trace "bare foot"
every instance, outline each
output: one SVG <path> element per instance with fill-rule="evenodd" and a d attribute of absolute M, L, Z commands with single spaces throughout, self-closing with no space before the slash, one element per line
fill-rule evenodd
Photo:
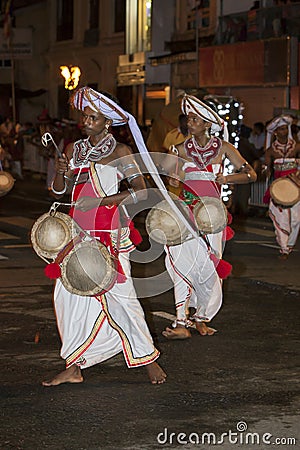
<path fill-rule="evenodd" d="M 207 335 L 211 336 L 212 335 L 216 333 L 217 331 L 216 329 L 209 327 L 204 323 L 206 322 L 195 322 L 195 324 L 196 328 L 200 335 L 204 336 Z"/>
<path fill-rule="evenodd" d="M 150 377 L 151 384 L 161 384 L 165 382 L 166 382 L 166 378 L 167 376 L 166 374 L 159 365 L 155 362 L 148 364 L 146 367 L 148 373 L 149 379 Z"/>
<path fill-rule="evenodd" d="M 74 364 L 67 369 L 57 375 L 52 379 L 48 381 L 43 381 L 42 384 L 44 386 L 56 386 L 63 383 L 79 383 L 83 382 L 83 379 L 80 368 Z"/>
<path fill-rule="evenodd" d="M 162 333 L 163 336 L 168 339 L 186 339 L 191 337 L 191 335 L 190 331 L 186 328 L 182 326 L 178 326 L 174 328 L 171 328 L 167 327 Z"/>

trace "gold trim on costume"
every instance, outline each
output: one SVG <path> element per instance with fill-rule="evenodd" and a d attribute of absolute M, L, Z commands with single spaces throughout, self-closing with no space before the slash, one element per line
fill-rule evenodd
<path fill-rule="evenodd" d="M 96 296 L 101 302 L 103 308 L 107 317 L 110 326 L 118 332 L 122 341 L 123 351 L 126 361 L 129 367 L 131 367 L 149 364 L 158 358 L 160 353 L 155 347 L 154 350 L 151 354 L 143 357 L 134 357 L 131 347 L 130 342 L 124 331 L 113 319 L 108 310 L 107 302 L 105 294 L 99 298 Z"/>
<path fill-rule="evenodd" d="M 102 310 L 99 315 L 95 322 L 90 334 L 84 343 L 83 343 L 71 354 L 66 358 L 66 366 L 67 368 L 71 365 L 75 363 L 78 358 L 83 354 L 92 343 L 96 337 L 103 323 L 106 318 L 106 316 L 103 310 Z"/>

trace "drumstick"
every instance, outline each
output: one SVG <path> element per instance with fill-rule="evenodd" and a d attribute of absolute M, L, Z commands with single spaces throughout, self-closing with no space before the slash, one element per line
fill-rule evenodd
<path fill-rule="evenodd" d="M 63 158 L 62 153 L 59 149 L 54 140 L 52 136 L 49 132 L 47 132 L 43 134 L 41 138 L 41 141 L 44 147 L 47 147 L 50 142 L 53 144 L 59 157 L 59 158 Z"/>

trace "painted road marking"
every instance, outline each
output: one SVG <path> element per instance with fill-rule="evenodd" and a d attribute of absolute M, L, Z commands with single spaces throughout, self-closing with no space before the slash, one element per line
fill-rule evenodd
<path fill-rule="evenodd" d="M 0 246 L 2 248 L 7 248 L 5 249 L 14 248 L 28 248 L 33 246 L 30 244 L 12 244 L 10 245 L 4 245 Z"/>
<path fill-rule="evenodd" d="M 31 228 L 34 222 L 34 220 L 26 217 L 20 216 L 9 216 L 5 217 L 0 217 L 0 222 L 4 222 L 8 224 L 14 225 L 25 228 Z"/>
<path fill-rule="evenodd" d="M 19 240 L 20 238 L 20 237 L 6 233 L 0 231 L 0 240 L 16 239 Z"/>
<path fill-rule="evenodd" d="M 269 241 L 250 240 L 234 240 L 234 243 L 243 244 L 256 244 L 265 245 L 269 245 Z"/>
<path fill-rule="evenodd" d="M 176 318 L 176 316 L 163 311 L 154 311 L 153 310 L 152 315 L 156 316 L 169 320 L 174 321 Z"/>
<path fill-rule="evenodd" d="M 267 237 L 274 237 L 274 231 L 268 230 L 263 229 L 249 226 L 243 226 L 241 227 L 237 226 L 236 229 L 237 231 L 241 232 L 254 234 Z M 233 228 L 234 229 L 235 229 L 234 225 Z"/>

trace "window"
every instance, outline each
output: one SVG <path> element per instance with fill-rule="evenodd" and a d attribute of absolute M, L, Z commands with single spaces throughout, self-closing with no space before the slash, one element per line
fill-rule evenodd
<path fill-rule="evenodd" d="M 9 59 L 7 60 L 0 60 L 0 68 L 11 68 L 12 64 L 11 65 L 11 60 Z"/>
<path fill-rule="evenodd" d="M 126 19 L 126 0 L 115 0 L 114 3 L 114 12 L 115 10 L 114 19 L 114 32 L 116 33 L 125 31 Z"/>
<path fill-rule="evenodd" d="M 142 50 L 145 51 L 150 51 L 151 49 L 151 36 L 152 14 L 152 1 L 148 0 L 144 0 L 143 3 L 143 25 L 142 23 L 143 29 L 142 33 L 143 37 Z"/>
<path fill-rule="evenodd" d="M 69 40 L 73 38 L 73 17 L 74 9 L 73 0 L 57 0 L 57 41 Z"/>
<path fill-rule="evenodd" d="M 89 0 L 89 29 L 98 29 L 99 25 L 99 0 Z"/>
<path fill-rule="evenodd" d="M 210 0 L 188 0 L 188 9 L 187 26 L 187 30 L 196 29 L 198 24 L 198 30 L 208 29 L 210 26 Z"/>

